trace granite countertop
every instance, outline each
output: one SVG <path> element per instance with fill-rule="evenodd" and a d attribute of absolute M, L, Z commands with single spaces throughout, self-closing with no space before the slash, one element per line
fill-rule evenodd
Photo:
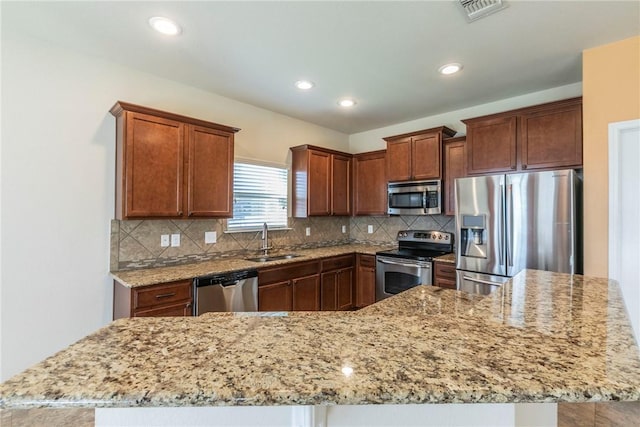
<path fill-rule="evenodd" d="M 640 400 L 640 358 L 617 283 L 603 279 L 524 270 L 491 296 L 480 296 L 422 285 L 356 312 L 253 314 L 209 314 L 194 318 L 121 318 L 0 385 L 0 408 L 53 407 L 101 407 L 255 405 L 286 405 L 448 403 L 631 401 Z"/>
<path fill-rule="evenodd" d="M 444 255 L 434 258 L 434 261 L 455 264 L 456 262 L 456 257 L 455 253 L 452 253 Z"/>
<path fill-rule="evenodd" d="M 114 279 L 128 287 L 137 287 L 193 278 L 207 275 L 247 269 L 255 269 L 284 264 L 318 259 L 352 253 L 374 254 L 378 251 L 396 246 L 384 245 L 358 244 L 350 244 L 309 249 L 292 250 L 286 253 L 295 253 L 297 258 L 277 260 L 266 262 L 253 262 L 239 257 L 218 259 L 214 260 L 176 266 L 110 272 Z M 269 256 L 275 256 L 280 253 L 273 251 Z M 260 255 L 247 255 L 247 258 L 256 257 Z"/>

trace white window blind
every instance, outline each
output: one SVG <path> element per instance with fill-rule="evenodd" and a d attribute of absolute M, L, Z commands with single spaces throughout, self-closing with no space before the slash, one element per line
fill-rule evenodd
<path fill-rule="evenodd" d="M 264 222 L 271 228 L 287 228 L 287 169 L 244 163 L 234 163 L 234 193 L 233 218 L 227 221 L 227 230 L 232 231 L 255 230 L 262 228 Z"/>

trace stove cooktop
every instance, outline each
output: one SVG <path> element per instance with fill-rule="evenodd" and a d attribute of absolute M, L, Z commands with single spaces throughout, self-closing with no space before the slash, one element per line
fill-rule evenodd
<path fill-rule="evenodd" d="M 451 251 L 424 250 L 408 249 L 398 249 L 394 250 L 383 251 L 377 252 L 377 255 L 386 256 L 396 258 L 411 259 L 421 261 L 432 261 L 436 257 L 452 253 Z"/>
<path fill-rule="evenodd" d="M 378 252 L 377 255 L 416 260 L 423 261 L 430 261 L 434 258 L 443 255 L 453 253 L 453 234 L 444 232 L 427 230 L 402 230 L 397 233 L 398 249 Z"/>

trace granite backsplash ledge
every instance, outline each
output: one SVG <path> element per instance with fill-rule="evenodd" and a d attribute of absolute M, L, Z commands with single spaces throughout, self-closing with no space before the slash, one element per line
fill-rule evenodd
<path fill-rule="evenodd" d="M 226 233 L 226 219 L 196 219 L 189 220 L 111 220 L 111 239 L 110 270 L 115 271 L 185 264 L 228 257 L 244 256 L 258 253 L 262 244 L 260 231 Z M 394 243 L 398 231 L 411 228 L 449 231 L 454 232 L 454 217 L 442 216 L 394 216 L 390 217 L 331 217 L 289 218 L 289 230 L 270 230 L 269 237 L 273 251 L 290 250 L 347 244 L 352 242 L 377 244 Z M 161 247 L 160 240 L 163 234 L 180 234 L 180 247 Z M 217 243 L 208 245 L 204 239 L 205 232 L 217 232 Z M 311 229 L 310 236 L 306 235 L 307 226 Z M 372 226 L 373 233 L 368 232 L 368 226 Z"/>

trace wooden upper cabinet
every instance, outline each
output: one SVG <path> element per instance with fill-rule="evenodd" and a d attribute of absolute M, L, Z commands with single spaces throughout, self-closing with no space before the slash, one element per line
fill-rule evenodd
<path fill-rule="evenodd" d="M 233 167 L 234 145 L 233 140 L 228 132 L 197 126 L 191 126 L 189 136 L 188 177 L 187 195 L 188 199 L 188 216 L 207 217 L 231 217 L 233 209 L 232 203 L 233 191 Z"/>
<path fill-rule="evenodd" d="M 233 138 L 238 129 L 119 101 L 109 110 L 116 118 L 116 219 L 211 217 L 232 217 L 233 165 Z"/>
<path fill-rule="evenodd" d="M 338 215 L 347 216 L 351 214 L 351 196 L 352 188 L 351 177 L 352 159 L 350 155 L 348 156 L 333 154 L 332 157 L 331 202 L 332 206 L 331 211 L 332 215 Z"/>
<path fill-rule="evenodd" d="M 184 147 L 184 135 L 185 125 L 177 121 L 134 112 L 126 111 L 122 120 L 118 121 L 124 133 L 125 145 L 120 149 L 126 161 L 120 178 L 124 188 L 120 187 L 123 197 L 118 201 L 122 207 L 124 217 L 176 217 L 182 215 Z"/>
<path fill-rule="evenodd" d="M 330 199 L 331 195 L 330 181 L 331 167 L 331 158 L 330 154 L 313 150 L 308 150 L 308 184 L 307 188 L 308 198 L 308 215 L 330 215 L 331 201 Z"/>
<path fill-rule="evenodd" d="M 462 121 L 467 125 L 467 173 L 471 175 L 476 174 L 485 174 L 526 170 L 568 168 L 580 168 L 582 164 L 582 97 L 568 99 Z"/>
<path fill-rule="evenodd" d="M 581 98 L 561 103 L 552 104 L 547 108 L 522 114 L 520 118 L 520 131 L 521 169 L 543 169 L 563 167 L 580 167 L 582 163 L 582 109 Z"/>
<path fill-rule="evenodd" d="M 353 195 L 353 215 L 386 215 L 387 211 L 387 188 L 386 165 L 386 149 L 377 151 L 358 154 L 354 155 L 353 160 Z"/>
<path fill-rule="evenodd" d="M 466 175 L 466 148 L 465 137 L 445 139 L 443 146 L 443 156 L 444 180 L 443 187 L 444 191 L 443 200 L 443 214 L 448 215 L 455 215 L 455 199 L 454 195 L 455 189 L 455 179 L 465 177 Z"/>
<path fill-rule="evenodd" d="M 483 174 L 515 171 L 517 167 L 516 150 L 516 129 L 517 117 L 512 115 L 474 122 L 463 121 L 467 124 L 467 139 L 468 143 L 467 152 L 468 159 L 467 168 L 468 174 Z"/>
<path fill-rule="evenodd" d="M 387 143 L 386 168 L 388 182 L 399 181 L 434 179 L 442 179 L 441 164 L 442 160 L 441 153 L 441 146 L 443 138 L 455 135 L 455 131 L 443 126 L 436 128 L 423 130 L 401 135 L 384 138 Z"/>
<path fill-rule="evenodd" d="M 412 142 L 411 137 L 390 141 L 387 141 L 386 169 L 386 173 L 388 181 L 406 181 L 412 179 L 412 161 Z"/>
<path fill-rule="evenodd" d="M 291 147 L 292 155 L 293 211 L 293 217 L 341 215 L 351 215 L 351 154 L 344 153 L 308 145 Z"/>
<path fill-rule="evenodd" d="M 419 180 L 422 179 L 432 179 L 441 178 L 441 133 L 436 133 L 414 137 L 412 147 L 412 163 L 413 179 Z"/>

